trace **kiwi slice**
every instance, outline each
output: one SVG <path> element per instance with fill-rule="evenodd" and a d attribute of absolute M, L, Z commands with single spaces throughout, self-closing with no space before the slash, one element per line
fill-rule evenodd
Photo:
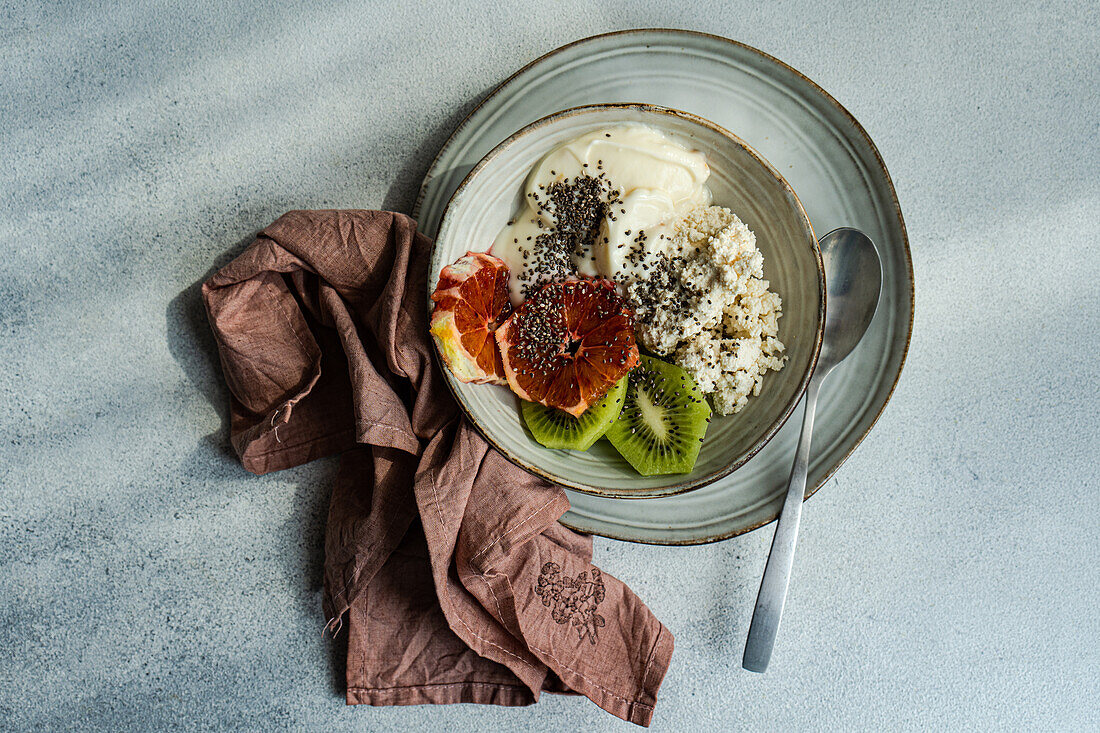
<path fill-rule="evenodd" d="M 710 419 L 711 409 L 704 395 L 698 388 L 689 374 L 680 367 L 643 355 L 638 365 L 628 376 L 627 392 L 622 411 L 605 435 L 621 455 L 642 475 L 685 473 L 693 469 Z"/>
<path fill-rule="evenodd" d="M 558 409 L 523 400 L 521 406 L 523 418 L 534 438 L 541 444 L 549 448 L 587 450 L 602 436 L 619 414 L 627 388 L 627 376 L 615 383 L 602 399 L 591 406 L 578 418 Z"/>

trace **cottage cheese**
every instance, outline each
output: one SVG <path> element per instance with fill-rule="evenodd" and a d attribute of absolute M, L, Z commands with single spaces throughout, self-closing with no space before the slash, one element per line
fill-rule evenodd
<path fill-rule="evenodd" d="M 750 395 L 758 394 L 765 372 L 780 369 L 785 364 L 784 345 L 778 340 L 778 319 L 781 314 L 781 299 L 763 278 L 763 258 L 756 246 L 755 235 L 731 210 L 715 206 L 701 206 L 690 212 L 676 227 L 664 259 L 651 265 L 655 273 L 650 279 L 632 281 L 624 288 L 637 316 L 636 336 L 653 352 L 667 356 L 691 374 L 702 391 L 710 395 L 715 412 L 725 415 L 741 411 Z"/>
<path fill-rule="evenodd" d="M 747 403 L 749 396 L 759 394 L 764 375 L 769 370 L 780 371 L 786 360 L 784 346 L 777 338 L 781 301 L 777 294 L 768 290 L 768 282 L 759 278 L 751 278 L 745 291 L 726 310 L 722 327 L 706 331 L 680 345 L 673 354 L 673 360 L 691 374 L 703 391 L 709 394 L 715 411 L 723 416 L 739 412 Z"/>

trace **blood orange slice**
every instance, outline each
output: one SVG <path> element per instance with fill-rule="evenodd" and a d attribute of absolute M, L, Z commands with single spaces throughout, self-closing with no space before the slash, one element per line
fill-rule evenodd
<path fill-rule="evenodd" d="M 633 315 L 608 281 L 585 279 L 548 284 L 521 304 L 514 314 L 497 329 L 496 338 L 503 361 L 504 374 L 512 390 L 523 399 L 564 410 L 577 418 L 638 363 L 639 353 L 634 338 Z"/>
<path fill-rule="evenodd" d="M 430 327 L 444 361 L 455 377 L 464 382 L 505 384 L 504 372 L 494 333 L 500 323 L 512 313 L 508 287 L 509 268 L 502 260 L 484 253 L 469 252 L 441 271 L 437 286 L 431 297 L 434 303 Z"/>

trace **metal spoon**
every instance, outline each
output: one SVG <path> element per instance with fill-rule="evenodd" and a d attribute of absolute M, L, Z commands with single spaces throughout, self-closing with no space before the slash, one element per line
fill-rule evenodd
<path fill-rule="evenodd" d="M 785 500 L 776 529 L 749 630 L 743 657 L 743 668 L 764 673 L 770 660 L 787 594 L 807 480 L 810 447 L 816 404 L 821 384 L 835 366 L 851 352 L 863 336 L 877 308 L 881 285 L 881 265 L 874 243 L 860 231 L 849 228 L 839 228 L 825 235 L 820 241 L 826 281 L 826 319 L 819 359 L 806 391 L 805 414 Z"/>

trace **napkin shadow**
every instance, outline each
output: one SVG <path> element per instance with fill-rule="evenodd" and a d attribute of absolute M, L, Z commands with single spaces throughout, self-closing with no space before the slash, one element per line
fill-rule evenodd
<path fill-rule="evenodd" d="M 346 697 L 347 687 L 347 661 L 349 633 L 347 628 L 342 628 L 334 638 L 326 634 L 326 638 L 331 638 L 328 657 L 330 663 L 329 668 L 332 691 L 342 697 Z"/>
<path fill-rule="evenodd" d="M 203 446 L 224 457 L 235 457 L 229 442 L 229 391 L 223 378 L 216 341 L 210 328 L 201 294 L 201 285 L 212 275 L 239 255 L 255 239 L 255 235 L 250 235 L 219 255 L 206 273 L 196 282 L 186 288 L 170 301 L 166 310 L 166 333 L 169 352 L 193 384 L 221 417 L 219 429 L 203 438 Z"/>
<path fill-rule="evenodd" d="M 287 577 L 301 579 L 294 584 L 294 595 L 302 618 L 315 620 L 318 633 L 328 620 L 322 617 L 320 594 L 324 581 L 325 537 L 332 488 L 339 470 L 340 456 L 330 456 L 292 470 L 303 474 L 295 483 L 291 505 L 293 510 L 279 529 L 279 535 L 284 547 L 288 548 L 282 559 Z M 345 622 L 336 636 L 328 632 L 323 633 L 332 691 L 342 697 L 346 694 L 346 660 L 348 641 L 348 630 Z"/>

